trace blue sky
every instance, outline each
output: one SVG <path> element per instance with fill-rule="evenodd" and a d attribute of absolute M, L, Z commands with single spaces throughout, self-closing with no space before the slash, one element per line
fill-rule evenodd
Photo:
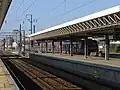
<path fill-rule="evenodd" d="M 7 23 L 4 22 L 2 29 L 2 31 L 12 31 L 14 29 L 19 29 L 19 24 L 23 22 L 24 20 L 24 24 L 22 25 L 22 29 L 24 29 L 29 33 L 30 26 L 30 22 L 27 20 L 31 17 L 28 16 L 26 19 L 26 14 L 32 14 L 34 19 L 37 19 L 37 22 L 32 23 L 36 25 L 36 31 L 40 31 L 40 30 L 54 26 L 71 20 L 82 17 L 86 15 L 100 11 L 117 5 L 120 5 L 120 0 L 93 0 L 94 2 L 90 3 L 88 2 L 93 1 L 91 0 L 57 0 L 36 0 L 36 2 L 31 6 L 31 4 L 35 1 L 33 0 L 25 0 L 24 1 L 20 7 L 20 4 L 23 0 L 13 0 L 10 8 L 7 15 L 5 20 Z M 80 6 L 82 6 L 81 7 L 74 10 L 73 9 Z M 25 11 L 30 5 L 31 7 L 26 11 Z M 73 10 L 73 11 L 68 13 L 69 10 Z"/>

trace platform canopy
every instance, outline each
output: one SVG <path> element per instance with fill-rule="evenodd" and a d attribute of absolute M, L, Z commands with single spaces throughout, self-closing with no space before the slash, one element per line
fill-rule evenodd
<path fill-rule="evenodd" d="M 13 0 L 0 0 L 0 29 L 2 25 L 6 15 L 8 11 L 10 5 L 12 1 Z"/>
<path fill-rule="evenodd" d="M 73 20 L 69 22 L 67 22 L 63 24 L 52 27 L 38 32 L 27 36 L 30 37 L 31 40 L 39 40 L 50 39 L 57 38 L 61 38 L 65 37 L 63 38 L 74 36 L 87 36 L 85 35 L 89 36 L 98 35 L 113 34 L 115 31 L 120 31 L 119 29 L 120 27 L 120 6 L 117 6 L 110 8 L 93 14 L 79 18 L 75 20 Z"/>

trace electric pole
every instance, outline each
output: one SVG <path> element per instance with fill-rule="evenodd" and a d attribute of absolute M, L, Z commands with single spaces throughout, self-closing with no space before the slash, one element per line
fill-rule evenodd
<path fill-rule="evenodd" d="M 31 18 L 30 22 L 31 24 L 31 35 L 32 33 L 32 22 L 33 24 L 32 14 L 30 14 Z"/>
<path fill-rule="evenodd" d="M 31 22 L 30 23 L 31 28 L 30 29 L 32 35 L 33 22 L 33 18 L 32 14 L 27 14 L 26 13 L 26 17 L 29 15 L 30 15 L 30 19 L 27 20 Z"/>
<path fill-rule="evenodd" d="M 31 29 L 30 28 L 31 34 L 34 33 L 35 33 L 35 25 L 33 25 L 33 22 L 36 22 L 38 20 L 33 19 L 33 15 L 32 14 L 26 14 L 26 18 L 28 15 L 30 16 L 30 19 L 27 20 L 30 21 Z M 31 45 L 33 48 L 33 41 L 30 40 L 30 36 L 29 38 L 29 52 L 31 49 Z"/>
<path fill-rule="evenodd" d="M 24 48 L 24 55 L 25 53 L 25 30 L 23 30 L 23 36 Z"/>
<path fill-rule="evenodd" d="M 4 51 L 5 49 L 5 43 L 6 41 L 4 37 L 3 41 Z"/>
<path fill-rule="evenodd" d="M 33 33 L 35 33 L 35 25 L 33 25 Z"/>
<path fill-rule="evenodd" d="M 22 45 L 22 39 L 21 28 L 21 23 L 20 26 L 20 31 L 19 29 L 20 33 L 20 46 L 19 55 L 21 53 Z"/>
<path fill-rule="evenodd" d="M 30 21 L 30 25 L 31 27 L 30 28 L 31 34 L 34 33 L 35 33 L 35 25 L 33 25 L 33 22 L 37 22 L 37 20 L 35 19 L 33 19 L 33 15 L 32 14 L 26 14 L 26 17 L 29 15 L 30 17 L 31 18 L 27 20 Z"/>

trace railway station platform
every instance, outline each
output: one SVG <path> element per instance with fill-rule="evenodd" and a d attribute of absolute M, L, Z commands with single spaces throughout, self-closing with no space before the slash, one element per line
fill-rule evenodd
<path fill-rule="evenodd" d="M 74 55 L 72 56 L 64 54 L 59 54 L 53 53 L 55 54 L 49 53 L 31 53 L 29 58 L 35 62 L 36 60 L 39 64 L 40 63 L 51 66 L 55 68 L 57 68 L 64 71 L 68 73 L 69 75 L 61 74 L 61 76 L 62 76 L 68 79 L 72 78 L 74 79 L 70 79 L 75 83 L 85 85 L 92 89 L 92 90 L 96 90 L 96 88 L 100 88 L 97 90 L 101 90 L 102 88 L 100 87 L 107 86 L 112 88 L 112 89 L 108 89 L 106 90 L 110 90 L 114 89 L 117 90 L 117 89 L 119 90 L 120 88 L 120 77 L 119 79 L 120 73 L 120 59 L 118 58 L 111 58 L 108 60 L 104 60 L 104 57 L 92 57 L 92 56 L 87 58 L 87 59 L 80 55 Z M 69 77 L 70 73 L 72 75 L 79 77 L 77 78 L 73 76 Z M 93 85 L 94 87 L 94 88 L 92 87 Z M 60 75 L 60 73 L 58 74 Z M 81 78 L 82 76 L 82 80 Z M 118 88 L 116 89 L 114 88 Z"/>
<path fill-rule="evenodd" d="M 87 58 L 86 58 L 82 55 L 76 55 L 70 56 L 69 54 L 65 54 L 53 53 L 55 54 L 51 53 L 41 53 L 41 55 L 45 56 L 58 58 L 62 59 L 66 59 L 72 61 L 76 61 L 88 63 L 102 65 L 116 67 L 120 67 L 120 59 L 118 58 L 111 58 L 108 60 L 104 60 L 104 57 L 99 57 L 91 56 L 87 56 Z"/>
<path fill-rule="evenodd" d="M 19 90 L 18 86 L 17 85 L 8 71 L 6 67 L 0 58 L 0 90 Z"/>

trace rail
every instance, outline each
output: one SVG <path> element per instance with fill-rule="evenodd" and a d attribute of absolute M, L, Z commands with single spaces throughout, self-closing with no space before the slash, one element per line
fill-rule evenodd
<path fill-rule="evenodd" d="M 49 73 L 30 64 L 27 63 L 21 60 L 18 60 L 20 61 L 13 59 L 15 60 L 10 60 L 11 63 L 14 64 L 17 68 L 23 72 L 30 78 L 38 85 L 44 90 L 84 90 L 81 88 L 77 87 L 77 86 L 70 83 L 64 80 Z"/>

